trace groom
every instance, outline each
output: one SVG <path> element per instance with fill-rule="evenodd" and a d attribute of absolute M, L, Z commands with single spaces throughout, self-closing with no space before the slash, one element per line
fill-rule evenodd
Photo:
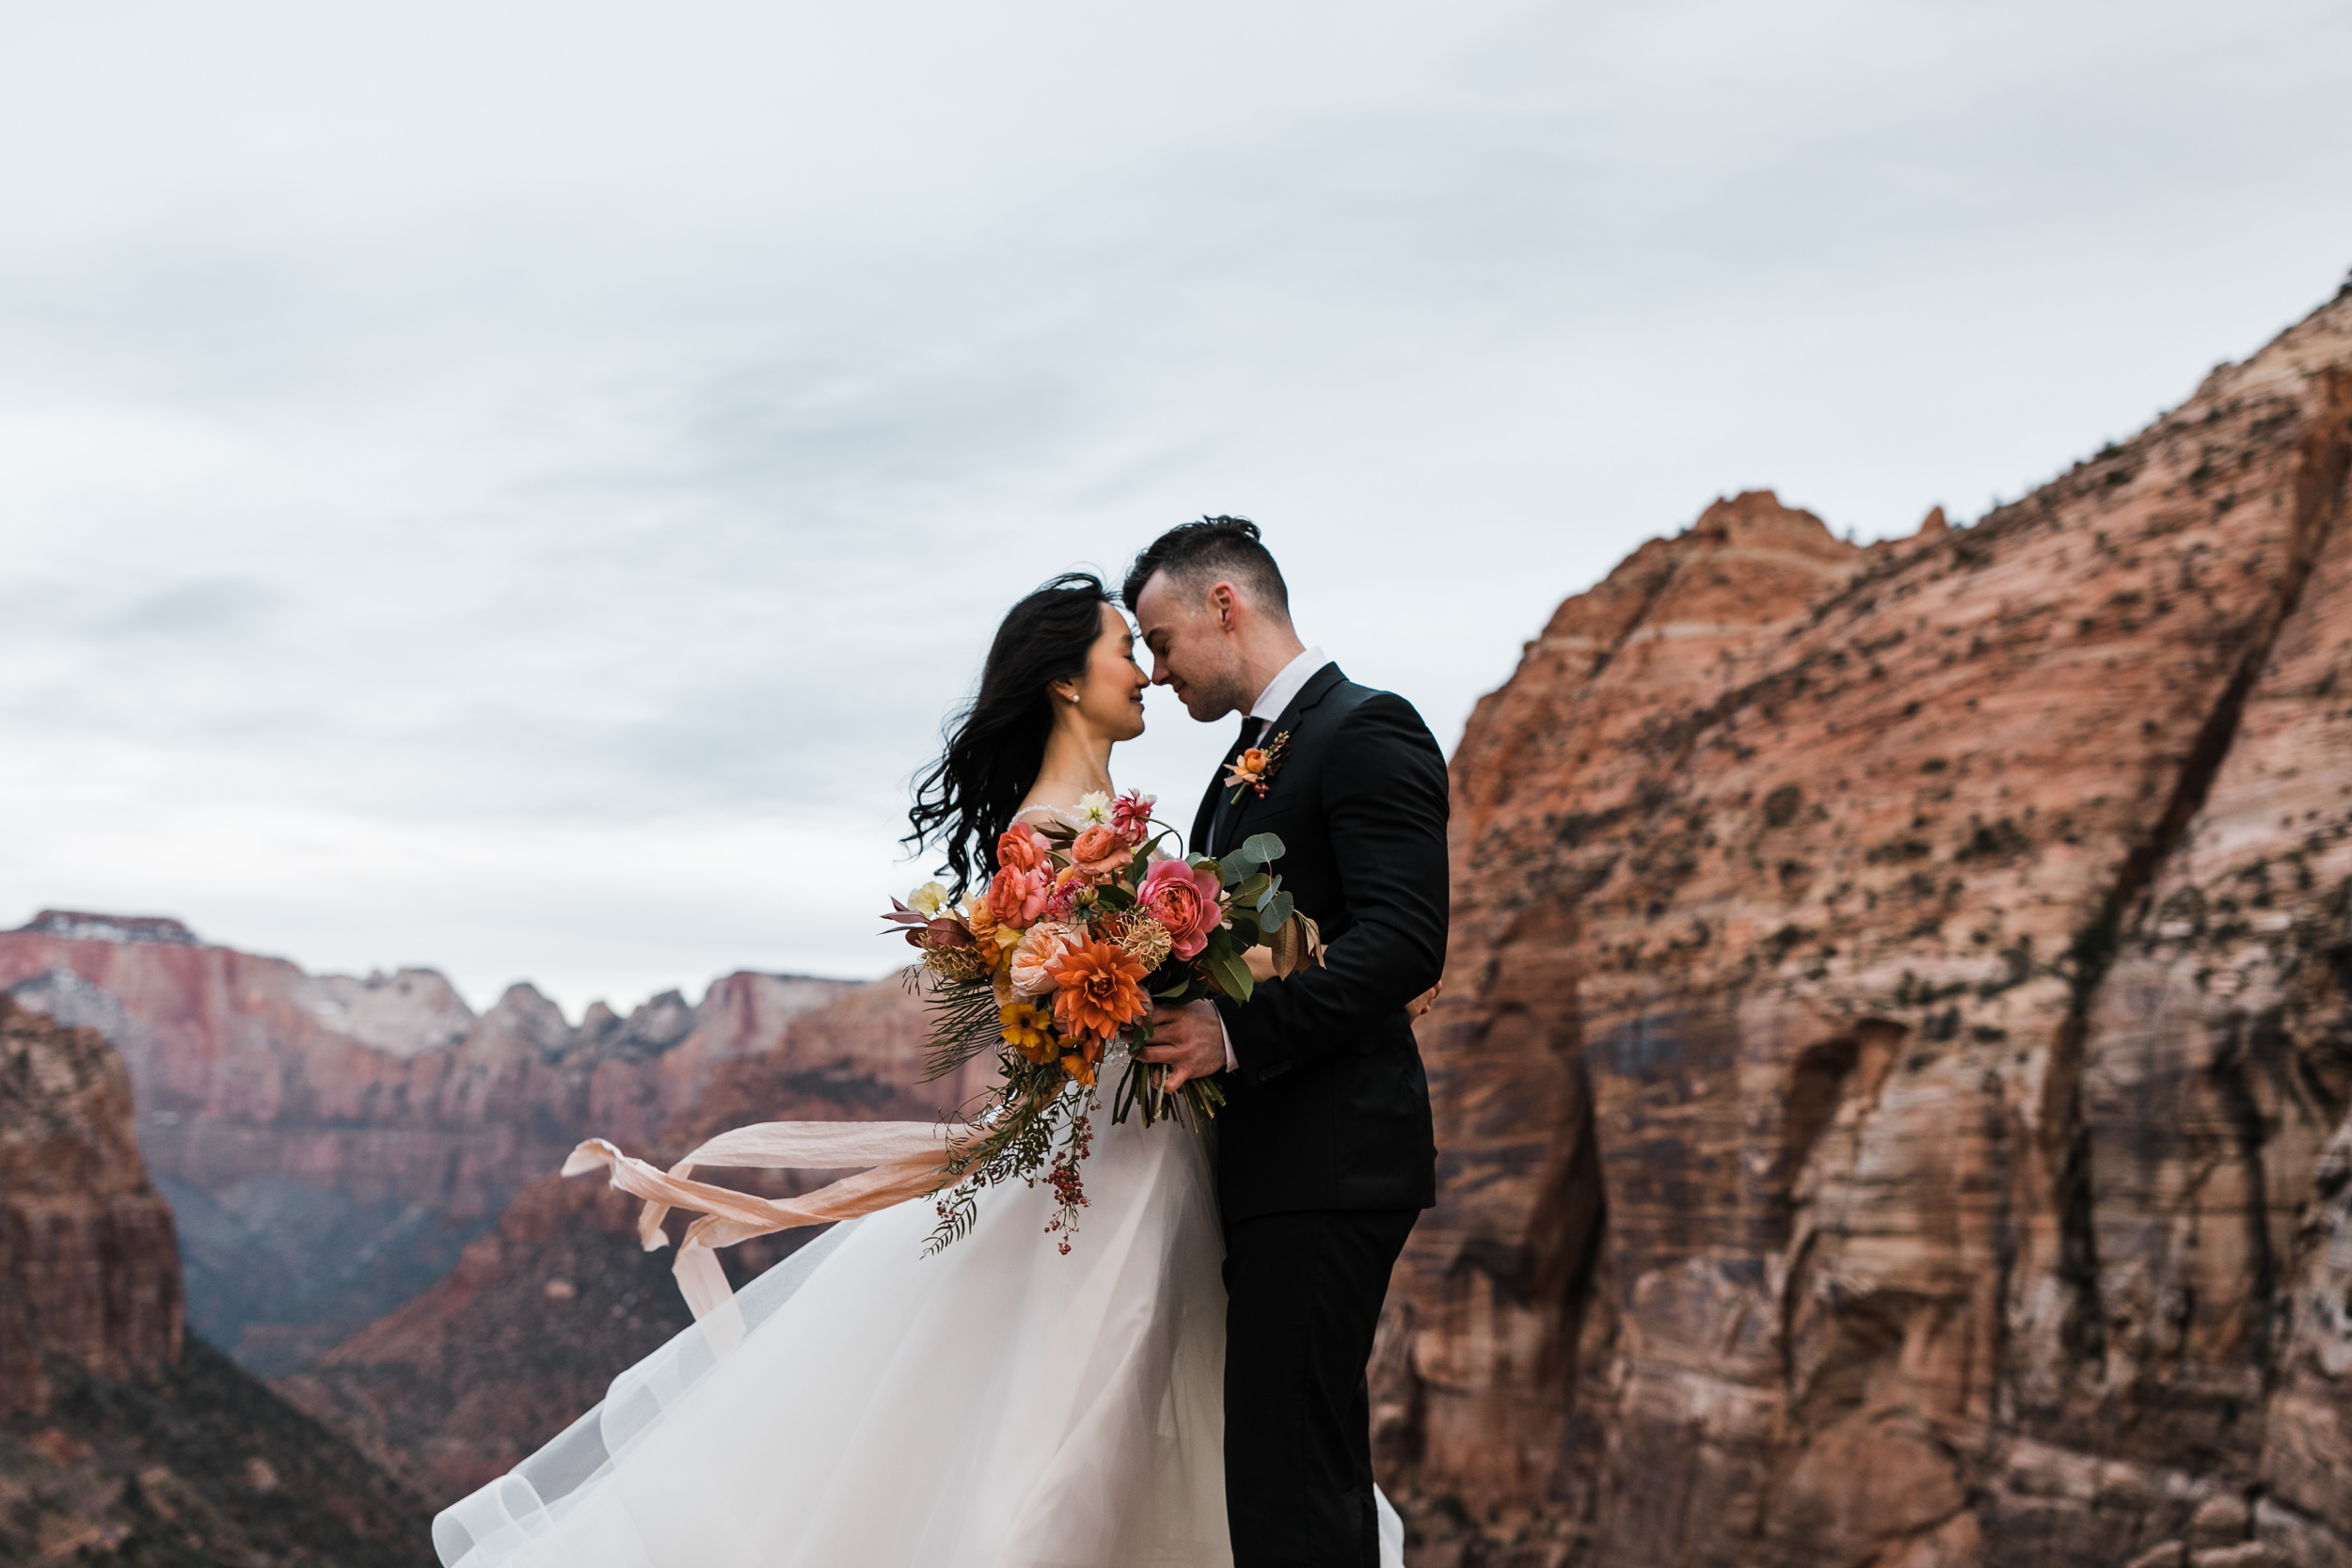
<path fill-rule="evenodd" d="M 1283 578 L 1250 521 L 1213 516 L 1168 531 L 1136 558 L 1121 592 L 1153 659 L 1153 674 L 1202 722 L 1246 714 L 1226 762 L 1255 746 L 1275 758 L 1254 784 L 1213 784 L 1194 820 L 1191 850 L 1223 855 L 1256 832 L 1278 834 L 1285 850 L 1275 869 L 1328 943 L 1323 965 L 1260 985 L 1248 1004 L 1219 999 L 1155 1012 L 1150 1059 L 1173 1064 L 1168 1085 L 1222 1072 L 1229 1102 L 1216 1119 L 1229 1306 L 1225 1387 L 1227 1505 L 1236 1568 L 1375 1568 L 1378 1559 L 1366 1368 L 1391 1271 L 1421 1210 L 1435 1203 L 1435 1152 L 1427 1085 L 1406 1007 L 1438 981 L 1446 946 L 1448 776 L 1442 752 L 1408 702 L 1350 682 L 1292 628 Z"/>

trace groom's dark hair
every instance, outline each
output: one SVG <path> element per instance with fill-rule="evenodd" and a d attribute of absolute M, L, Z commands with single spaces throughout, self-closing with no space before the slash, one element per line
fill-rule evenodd
<path fill-rule="evenodd" d="M 1263 606 L 1288 619 L 1287 587 L 1277 564 L 1262 542 L 1259 527 L 1245 517 L 1216 515 L 1171 528 L 1137 555 L 1121 586 L 1121 600 L 1131 611 L 1153 575 L 1164 572 L 1173 580 L 1194 583 L 1222 576 L 1248 588 Z"/>

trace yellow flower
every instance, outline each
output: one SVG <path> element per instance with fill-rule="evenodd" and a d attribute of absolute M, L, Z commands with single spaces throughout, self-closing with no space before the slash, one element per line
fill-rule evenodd
<path fill-rule="evenodd" d="M 1057 1045 L 1051 1033 L 1051 1015 L 1046 1009 L 1014 1002 L 1000 1007 L 1001 1035 L 1004 1040 L 1033 1061 L 1041 1064 L 1053 1061 L 1057 1053 Z"/>
<path fill-rule="evenodd" d="M 908 907 L 928 919 L 935 918 L 951 906 L 948 890 L 937 880 L 927 882 L 914 891 L 907 899 Z"/>

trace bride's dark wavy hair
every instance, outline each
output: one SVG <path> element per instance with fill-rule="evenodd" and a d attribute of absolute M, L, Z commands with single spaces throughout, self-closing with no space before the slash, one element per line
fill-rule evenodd
<path fill-rule="evenodd" d="M 1015 604 L 1004 618 L 992 642 L 975 698 L 946 724 L 945 752 L 916 781 L 909 817 L 913 831 L 900 841 L 914 848 L 934 844 L 946 856 L 940 871 L 953 876 L 957 895 L 995 875 L 995 845 L 1039 772 L 1054 722 L 1050 684 L 1082 674 L 1102 630 L 1101 607 L 1113 603 L 1104 584 L 1094 575 L 1072 572 L 1057 577 Z"/>

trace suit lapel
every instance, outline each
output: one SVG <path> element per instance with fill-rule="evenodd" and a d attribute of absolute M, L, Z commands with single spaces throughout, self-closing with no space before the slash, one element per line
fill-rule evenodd
<path fill-rule="evenodd" d="M 1259 744 L 1268 746 L 1277 736 L 1290 736 L 1286 754 L 1295 750 L 1303 718 L 1345 678 L 1335 663 L 1327 662 L 1311 676 L 1266 729 Z M 1274 792 L 1279 788 L 1279 769 L 1276 778 L 1268 784 L 1268 796 L 1262 800 L 1254 789 L 1244 787 L 1241 799 L 1229 813 L 1212 853 L 1221 857 L 1247 837 L 1244 827 L 1252 811 L 1270 802 Z M 1212 810 L 1220 791 L 1214 787 L 1209 798 Z"/>
<path fill-rule="evenodd" d="M 1215 807 L 1219 797 L 1219 785 L 1217 782 L 1223 775 L 1221 766 L 1218 773 L 1214 777 L 1196 813 L 1191 832 L 1186 841 L 1190 854 L 1211 854 L 1208 837 L 1214 819 Z"/>
<path fill-rule="evenodd" d="M 1238 735 L 1218 766 L 1196 813 L 1191 834 L 1186 841 L 1193 854 L 1215 854 L 1210 843 L 1216 810 L 1223 792 L 1222 780 L 1227 769 L 1242 749 Z"/>

